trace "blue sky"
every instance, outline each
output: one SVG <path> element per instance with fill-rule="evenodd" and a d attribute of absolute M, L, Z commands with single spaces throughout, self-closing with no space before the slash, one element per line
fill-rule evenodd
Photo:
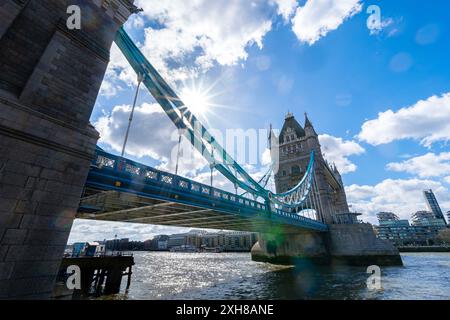
<path fill-rule="evenodd" d="M 195 87 L 207 92 L 209 104 L 200 116 L 208 127 L 224 133 L 227 129 L 268 129 L 270 122 L 276 128 L 282 128 L 285 114 L 291 110 L 301 122 L 306 111 L 320 136 L 325 157 L 337 164 L 343 175 L 349 202 L 355 210 L 362 212 L 365 221 L 376 222 L 375 214 L 380 211 L 393 211 L 405 218 L 426 207 L 420 192 L 426 188 L 433 188 L 444 211 L 450 210 L 450 58 L 450 23 L 448 19 L 450 4 L 447 0 L 420 1 L 402 0 L 391 1 L 325 0 L 318 1 L 272 0 L 243 1 L 203 0 L 194 4 L 179 0 L 141 0 L 136 3 L 144 9 L 143 13 L 130 19 L 125 27 L 152 63 L 179 92 Z M 91 120 L 101 135 L 100 145 L 110 152 L 119 153 L 134 92 L 135 76 L 117 48 L 113 45 L 110 64 Z M 175 167 L 170 155 L 176 140 L 173 126 L 145 90 L 141 90 L 140 99 L 127 150 L 130 158 L 170 171 Z M 75 221 L 70 240 L 92 240 L 118 236 L 146 239 L 157 233 L 175 231 L 160 227 Z M 209 178 L 207 165 L 195 156 L 194 161 L 184 163 L 182 174 L 205 183 Z M 369 5 L 377 5 L 381 13 L 380 24 L 367 26 Z M 247 168 L 256 176 L 263 170 L 263 163 L 253 164 Z M 226 180 L 217 175 L 217 186 L 227 188 Z M 257 152 L 261 156 L 265 150 L 261 147 Z"/>

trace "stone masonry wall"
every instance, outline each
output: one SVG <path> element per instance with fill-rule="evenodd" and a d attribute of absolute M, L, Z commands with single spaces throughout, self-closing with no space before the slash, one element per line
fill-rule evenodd
<path fill-rule="evenodd" d="M 88 122 L 109 60 L 109 50 L 116 32 L 135 8 L 130 0 L 5 0 L 0 3 L 0 299 L 11 298 L 50 298 L 55 280 L 95 149 L 98 134 Z M 79 5 L 82 12 L 82 29 L 69 31 L 65 26 L 66 11 L 68 3 Z"/>
<path fill-rule="evenodd" d="M 330 225 L 330 230 L 329 234 L 331 242 L 330 251 L 331 255 L 336 256 L 374 255 L 387 254 L 399 253 L 398 252 L 391 243 L 377 238 L 370 224 L 360 223 L 362 224 L 342 225 Z"/>
<path fill-rule="evenodd" d="M 53 282 L 56 275 L 78 205 L 90 162 L 89 155 L 93 153 L 97 137 L 94 130 L 80 132 L 39 114 L 31 112 L 21 105 L 17 105 L 0 98 L 0 182 L 0 298 L 14 297 L 43 298 L 48 297 L 53 288 Z"/>

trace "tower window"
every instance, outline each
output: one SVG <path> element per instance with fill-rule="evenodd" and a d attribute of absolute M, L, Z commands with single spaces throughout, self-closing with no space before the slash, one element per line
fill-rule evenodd
<path fill-rule="evenodd" d="M 286 176 L 287 174 L 285 170 L 283 170 L 282 173 L 283 176 Z"/>
<path fill-rule="evenodd" d="M 293 176 L 294 175 L 300 175 L 301 171 L 299 166 L 295 165 L 294 165 L 291 170 Z"/>

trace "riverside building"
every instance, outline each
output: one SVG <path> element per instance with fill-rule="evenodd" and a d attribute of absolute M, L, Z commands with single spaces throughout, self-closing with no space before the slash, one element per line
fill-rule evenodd
<path fill-rule="evenodd" d="M 378 238 L 390 241 L 397 246 L 422 246 L 433 245 L 437 243 L 437 237 L 440 231 L 446 227 L 445 223 L 440 219 L 435 219 L 433 212 L 423 211 L 418 211 L 412 215 L 412 225 L 407 219 L 401 219 L 395 214 L 391 212 L 381 212 L 377 215 L 379 222 L 379 226 L 374 226 Z"/>
<path fill-rule="evenodd" d="M 221 251 L 238 252 L 245 252 L 250 251 L 252 247 L 257 241 L 257 237 L 255 233 L 236 231 L 227 232 L 223 231 L 213 232 L 215 233 L 209 233 L 202 231 L 196 231 L 194 230 L 187 233 L 177 234 L 169 236 L 167 249 L 186 246 L 202 249 L 214 248 Z"/>

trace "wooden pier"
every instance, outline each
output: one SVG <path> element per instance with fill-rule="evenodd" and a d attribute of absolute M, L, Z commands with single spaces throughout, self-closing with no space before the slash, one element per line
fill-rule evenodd
<path fill-rule="evenodd" d="M 132 267 L 134 264 L 134 257 L 130 255 L 120 255 L 118 256 L 82 257 L 76 257 L 64 258 L 61 264 L 54 295 L 54 299 L 73 299 L 95 297 L 120 293 L 122 278 L 126 275 L 127 281 L 126 290 L 130 287 L 131 283 Z M 81 289 L 69 290 L 66 283 L 69 276 L 67 269 L 71 266 L 79 266 L 81 274 Z"/>

